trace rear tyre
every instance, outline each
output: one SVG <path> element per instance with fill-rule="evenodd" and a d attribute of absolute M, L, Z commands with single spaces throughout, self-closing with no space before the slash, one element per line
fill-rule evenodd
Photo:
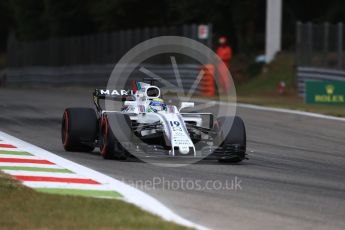
<path fill-rule="evenodd" d="M 227 159 L 220 159 L 217 161 L 224 163 L 237 163 L 241 162 L 244 158 L 244 157 L 246 150 L 246 133 L 245 126 L 243 121 L 240 117 L 236 116 L 234 118 L 230 117 L 219 117 L 217 120 L 218 125 L 219 129 L 219 135 L 221 135 L 223 140 L 221 144 L 220 143 L 220 147 L 224 147 L 227 145 L 236 145 L 240 147 L 240 151 L 237 156 L 234 153 L 234 157 Z M 233 118 L 233 122 L 231 127 L 230 132 L 226 133 L 222 127 L 226 127 L 230 125 L 231 125 L 231 121 Z"/>
<path fill-rule="evenodd" d="M 102 117 L 101 126 L 101 133 L 102 143 L 100 147 L 100 151 L 103 158 L 105 159 L 109 159 L 126 160 L 127 156 L 126 150 L 116 138 L 112 130 L 111 131 L 111 126 L 109 125 L 109 121 L 107 116 Z"/>
<path fill-rule="evenodd" d="M 96 138 L 97 132 L 97 118 L 96 114 L 94 110 L 90 108 L 67 108 L 64 112 L 62 120 L 61 133 L 61 137 L 64 149 L 68 151 L 88 152 L 93 151 L 94 147 L 94 142 Z"/>

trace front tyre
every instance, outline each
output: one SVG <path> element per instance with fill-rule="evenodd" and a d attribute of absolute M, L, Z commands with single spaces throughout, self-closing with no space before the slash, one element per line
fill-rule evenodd
<path fill-rule="evenodd" d="M 222 143 L 218 146 L 225 151 L 229 151 L 229 156 L 223 159 L 219 159 L 218 161 L 224 163 L 238 163 L 245 159 L 246 145 L 246 131 L 245 126 L 243 121 L 240 117 L 237 116 L 233 117 L 219 117 L 217 120 L 218 130 L 219 134 L 222 138 Z M 233 122 L 230 131 L 226 133 L 226 126 L 230 125 L 233 119 Z"/>
<path fill-rule="evenodd" d="M 89 152 L 94 150 L 94 142 L 96 138 L 97 132 L 97 118 L 96 114 L 94 110 L 90 108 L 67 108 L 64 112 L 62 120 L 61 131 L 61 138 L 63 146 L 66 151 Z"/>
<path fill-rule="evenodd" d="M 125 149 L 124 149 L 120 143 L 115 137 L 110 127 L 108 118 L 106 115 L 102 118 L 101 125 L 101 135 L 102 143 L 100 147 L 100 151 L 103 158 L 106 159 L 112 159 L 125 160 L 127 157 Z"/>

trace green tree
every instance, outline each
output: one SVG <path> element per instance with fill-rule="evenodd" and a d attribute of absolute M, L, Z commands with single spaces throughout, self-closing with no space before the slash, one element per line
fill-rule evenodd
<path fill-rule="evenodd" d="M 26 1 L 18 0 L 10 0 L 10 6 L 13 12 L 14 18 L 13 17 L 14 23 L 14 29 L 19 37 L 19 38 L 29 40 L 33 40 L 38 39 L 45 38 L 48 33 L 48 26 L 46 22 L 45 13 L 45 4 L 44 0 L 24 0 Z"/>

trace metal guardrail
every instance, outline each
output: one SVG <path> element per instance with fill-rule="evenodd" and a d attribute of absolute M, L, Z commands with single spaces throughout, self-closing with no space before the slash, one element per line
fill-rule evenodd
<path fill-rule="evenodd" d="M 94 65 L 72 66 L 53 67 L 39 66 L 8 68 L 6 72 L 6 85 L 11 86 L 79 86 L 105 87 L 114 67 L 114 64 L 105 64 L 103 65 Z M 178 68 L 185 91 L 191 88 L 199 73 L 202 67 L 196 64 L 182 64 L 177 66 Z M 162 65 L 148 64 L 144 67 L 176 86 L 176 88 L 166 87 L 170 90 L 175 91 L 180 91 L 183 89 L 178 89 L 174 71 L 171 65 Z M 134 79 L 138 80 L 149 77 L 147 75 L 137 70 L 130 74 L 128 81 Z M 202 88 L 201 83 L 196 89 L 198 93 Z M 157 81 L 157 85 L 161 87 L 165 86 L 161 82 Z"/>
<path fill-rule="evenodd" d="M 212 44 L 212 25 L 208 23 L 209 35 L 204 39 L 200 38 L 198 32 L 198 25 L 193 24 L 189 25 L 182 25 L 166 27 L 159 27 L 143 28 L 124 30 L 105 33 L 69 37 L 51 38 L 47 40 L 33 41 L 26 41 L 18 40 L 14 34 L 11 34 L 8 39 L 7 45 L 8 67 L 14 67 L 37 66 L 64 66 L 87 65 L 99 65 L 118 62 L 131 48 L 148 39 L 160 36 L 181 36 L 193 39 L 211 48 Z M 150 60 L 152 64 L 167 64 L 160 58 Z M 182 57 L 182 62 L 186 64 L 190 63 L 190 59 L 186 60 Z"/>
<path fill-rule="evenodd" d="M 78 86 L 105 87 L 112 71 L 114 65 L 108 63 L 117 63 L 126 52 L 141 42 L 153 37 L 170 35 L 187 37 L 198 41 L 210 47 L 212 46 L 212 25 L 208 23 L 209 34 L 207 38 L 200 38 L 197 24 L 166 27 L 158 27 L 124 30 L 115 32 L 63 38 L 52 38 L 47 40 L 37 41 L 21 41 L 16 38 L 14 34 L 9 37 L 7 50 L 8 58 L 8 66 L 6 74 L 3 78 L 0 75 L 0 80 L 5 79 L 4 84 L 11 86 Z M 185 90 L 191 88 L 198 75 L 201 67 L 196 60 L 180 55 L 178 66 L 182 82 Z M 177 86 L 174 72 L 170 63 L 160 56 L 150 58 L 146 68 Z M 129 80 L 134 79 L 140 80 L 147 76 L 143 73 L 137 71 L 132 74 Z M 170 88 L 175 91 L 182 90 L 177 87 Z M 203 86 L 199 86 L 196 90 L 200 91 Z"/>
<path fill-rule="evenodd" d="M 297 78 L 298 92 L 299 96 L 304 96 L 305 86 L 305 82 L 309 80 L 322 81 L 345 81 L 345 71 L 328 69 L 315 68 L 311 67 L 298 67 L 297 70 Z"/>
<path fill-rule="evenodd" d="M 296 27 L 296 60 L 297 68 L 296 72 L 297 78 L 298 93 L 300 96 L 304 96 L 305 86 L 305 82 L 310 80 L 317 81 L 345 81 L 345 57 L 344 52 L 345 42 L 344 38 L 345 28 L 342 23 L 332 24 L 326 22 L 322 24 L 305 23 L 297 22 Z"/>
<path fill-rule="evenodd" d="M 113 65 L 88 65 L 86 66 L 66 66 L 58 67 L 36 66 L 9 68 L 7 70 L 7 80 L 6 84 L 9 86 L 78 86 L 76 85 L 87 86 L 95 85 L 97 86 L 101 85 L 106 84 L 107 80 L 110 75 Z"/>

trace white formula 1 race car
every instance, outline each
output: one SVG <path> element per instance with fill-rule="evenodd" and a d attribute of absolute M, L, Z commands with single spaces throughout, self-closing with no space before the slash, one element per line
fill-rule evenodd
<path fill-rule="evenodd" d="M 163 158 L 171 160 L 192 158 L 215 159 L 221 162 L 239 162 L 246 158 L 246 133 L 244 123 L 240 117 L 219 117 L 215 119 L 211 113 L 184 112 L 188 108 L 194 108 L 194 102 L 182 102 L 178 109 L 175 105 L 166 105 L 162 99 L 160 89 L 155 85 L 137 81 L 135 90 L 122 90 L 96 89 L 93 94 L 96 111 L 91 108 L 67 108 L 64 112 L 62 122 L 61 134 L 63 146 L 66 151 L 73 151 L 86 152 L 93 151 L 95 147 L 99 147 L 102 156 L 106 159 L 125 159 L 131 156 L 138 157 Z M 121 109 L 105 110 L 99 101 L 103 99 L 109 104 L 119 100 L 121 104 Z"/>

